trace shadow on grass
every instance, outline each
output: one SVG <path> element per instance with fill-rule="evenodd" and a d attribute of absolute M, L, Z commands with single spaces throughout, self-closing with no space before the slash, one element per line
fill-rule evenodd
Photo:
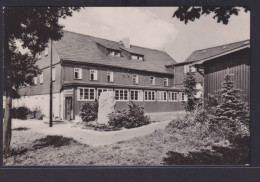
<path fill-rule="evenodd" d="M 17 128 L 11 129 L 17 131 L 29 130 L 29 128 L 23 127 L 19 127 Z"/>
<path fill-rule="evenodd" d="M 184 154 L 171 151 L 167 152 L 167 156 L 163 160 L 165 165 L 242 165 L 249 164 L 249 137 L 237 137 L 232 142 L 231 140 L 232 144 L 231 148 L 214 146 L 212 147 L 213 151 L 207 150 L 202 150 L 198 152 L 190 152 L 186 155 Z"/>
<path fill-rule="evenodd" d="M 44 138 L 38 139 L 34 141 L 33 150 L 40 149 L 46 147 L 53 147 L 55 148 L 68 145 L 75 143 L 79 143 L 71 138 L 67 138 L 62 136 L 51 136 L 49 135 Z"/>

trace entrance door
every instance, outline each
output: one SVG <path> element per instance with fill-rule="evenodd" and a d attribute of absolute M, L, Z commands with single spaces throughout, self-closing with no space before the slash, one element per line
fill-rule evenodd
<path fill-rule="evenodd" d="M 68 120 L 72 120 L 72 110 L 73 112 L 72 107 L 72 97 L 65 97 L 65 119 Z"/>

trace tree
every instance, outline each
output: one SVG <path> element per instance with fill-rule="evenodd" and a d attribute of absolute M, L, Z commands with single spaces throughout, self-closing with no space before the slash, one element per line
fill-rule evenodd
<path fill-rule="evenodd" d="M 229 20 L 232 15 L 238 15 L 240 10 L 242 9 L 246 12 L 250 11 L 249 7 L 242 7 L 244 8 L 226 6 L 218 7 L 209 6 L 211 7 L 206 6 L 200 7 L 182 6 L 184 7 L 180 7 L 174 12 L 173 17 L 175 17 L 179 19 L 180 21 L 184 21 L 186 25 L 189 21 L 195 21 L 195 20 L 200 18 L 203 15 L 208 16 L 206 15 L 213 14 L 213 19 L 217 19 L 218 24 L 219 23 L 221 22 L 226 25 L 229 23 Z"/>
<path fill-rule="evenodd" d="M 3 130 L 3 151 L 5 155 L 8 154 L 11 140 L 11 122 L 12 118 L 10 113 L 12 106 L 12 99 L 19 97 L 18 88 L 23 85 L 32 85 L 34 76 L 39 73 L 39 69 L 35 64 L 36 60 L 34 58 L 37 53 L 44 50 L 49 40 L 59 40 L 63 34 L 62 30 L 63 26 L 59 24 L 58 20 L 61 18 L 65 19 L 67 17 L 72 15 L 73 11 L 78 11 L 81 9 L 77 7 L 5 7 L 3 16 L 4 24 L 4 94 L 6 97 L 6 103 Z M 17 41 L 21 42 L 22 47 L 27 49 L 30 52 L 22 54 L 18 47 Z"/>
<path fill-rule="evenodd" d="M 231 74 L 227 73 L 225 76 L 223 85 L 221 91 L 220 89 L 221 104 L 218 105 L 214 114 L 213 124 L 217 127 L 214 128 L 217 129 L 222 130 L 223 134 L 228 135 L 226 136 L 231 136 L 236 132 L 238 131 L 241 124 L 247 127 L 248 129 L 249 125 L 249 108 L 246 104 L 242 99 L 243 95 L 242 94 L 242 90 L 234 88 L 235 83 L 231 80 Z"/>
<path fill-rule="evenodd" d="M 195 110 L 197 103 L 199 99 L 194 96 L 196 95 L 198 90 L 196 88 L 196 78 L 194 77 L 195 73 L 193 72 L 191 72 L 191 67 L 189 67 L 189 71 L 186 74 L 186 76 L 183 82 L 185 87 L 185 93 L 187 96 L 187 102 L 185 102 L 185 110 L 189 112 L 191 112 Z"/>

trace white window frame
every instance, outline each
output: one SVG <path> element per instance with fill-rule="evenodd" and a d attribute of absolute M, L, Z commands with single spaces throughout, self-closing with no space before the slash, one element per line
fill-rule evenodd
<path fill-rule="evenodd" d="M 189 71 L 194 72 L 196 72 L 196 68 L 194 66 L 188 65 L 184 65 L 184 73 L 188 73 Z"/>
<path fill-rule="evenodd" d="M 163 84 L 165 87 L 169 86 L 169 79 L 167 78 L 163 78 Z M 166 85 L 165 83 L 166 80 Z"/>
<path fill-rule="evenodd" d="M 185 93 L 184 92 L 180 92 L 179 95 L 179 101 L 187 101 L 187 97 Z"/>
<path fill-rule="evenodd" d="M 130 92 L 129 97 L 131 101 L 143 101 L 143 90 L 130 90 Z M 134 97 L 133 96 L 134 99 L 132 99 L 132 94 Z M 137 95 L 137 99 L 134 98 L 136 98 L 136 93 Z"/>
<path fill-rule="evenodd" d="M 156 91 L 150 90 L 145 90 L 144 93 L 144 101 L 146 101 L 155 102 L 156 100 Z M 151 93 L 151 100 L 149 97 L 149 93 Z M 152 99 L 152 92 L 154 95 L 154 99 Z M 147 94 L 147 99 L 146 96 L 146 92 Z"/>
<path fill-rule="evenodd" d="M 77 92 L 77 100 L 80 101 L 95 101 L 96 95 L 96 93 L 95 88 L 89 87 L 78 87 Z M 94 98 L 92 99 L 90 99 L 90 90 L 93 90 Z M 85 99 L 85 92 L 86 94 L 85 90 L 88 90 L 88 98 Z M 81 95 L 81 89 L 82 91 L 82 98 Z"/>
<path fill-rule="evenodd" d="M 40 84 L 43 84 L 43 80 L 44 82 L 43 77 L 43 71 L 40 75 Z"/>
<path fill-rule="evenodd" d="M 111 56 L 117 57 L 121 57 L 121 52 L 120 51 L 112 50 L 108 50 L 108 55 Z"/>
<path fill-rule="evenodd" d="M 52 81 L 55 81 L 55 67 L 53 67 L 52 70 Z"/>
<path fill-rule="evenodd" d="M 129 90 L 127 89 L 115 89 L 114 92 L 115 96 L 115 100 L 118 101 L 129 101 Z M 124 98 L 126 98 L 125 95 L 126 91 L 127 93 L 127 99 Z M 117 97 L 117 90 L 119 92 Z M 121 95 L 121 94 L 123 94 L 122 98 Z M 117 98 L 118 96 L 118 100 Z"/>
<path fill-rule="evenodd" d="M 78 79 L 76 80 L 82 79 L 82 68 L 74 68 L 74 73 L 73 73 L 74 75 L 74 79 Z M 76 73 L 75 75 L 76 71 L 78 74 L 78 78 L 76 78 Z"/>
<path fill-rule="evenodd" d="M 172 102 L 176 102 L 179 100 L 178 96 L 179 98 L 178 93 L 179 92 L 175 92 L 169 91 L 168 94 L 168 101 Z"/>
<path fill-rule="evenodd" d="M 97 81 L 98 80 L 98 73 L 97 70 L 94 69 L 90 69 L 90 79 L 91 81 Z M 92 74 L 93 74 L 93 79 L 91 77 Z M 93 73 L 92 73 L 93 72 Z"/>
<path fill-rule="evenodd" d="M 132 83 L 134 84 L 138 84 L 139 83 L 138 76 L 137 74 L 133 74 L 132 77 Z"/>
<path fill-rule="evenodd" d="M 113 72 L 111 71 L 107 71 L 107 81 L 110 82 L 114 82 Z M 108 79 L 109 77 L 110 79 L 111 80 Z"/>
<path fill-rule="evenodd" d="M 150 76 L 149 81 L 150 81 L 150 85 L 155 85 L 155 76 Z M 153 78 L 153 79 L 152 80 L 152 78 Z"/>
<path fill-rule="evenodd" d="M 44 51 L 44 55 L 47 56 L 48 54 L 48 52 L 49 50 L 47 46 Z"/>
<path fill-rule="evenodd" d="M 167 91 L 157 91 L 157 101 L 166 102 L 167 102 L 168 98 Z"/>
<path fill-rule="evenodd" d="M 97 91 L 97 99 L 99 99 L 101 93 L 105 91 L 113 91 L 113 89 L 107 88 L 98 88 Z M 101 91 L 100 93 L 99 95 L 99 91 Z"/>

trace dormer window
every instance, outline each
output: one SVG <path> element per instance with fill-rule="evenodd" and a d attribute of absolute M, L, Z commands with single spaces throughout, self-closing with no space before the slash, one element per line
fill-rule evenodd
<path fill-rule="evenodd" d="M 131 59 L 134 60 L 138 60 L 143 61 L 144 60 L 144 56 L 142 55 L 131 54 Z"/>
<path fill-rule="evenodd" d="M 121 57 L 121 52 L 116 50 L 108 50 L 108 55 L 117 57 Z"/>

